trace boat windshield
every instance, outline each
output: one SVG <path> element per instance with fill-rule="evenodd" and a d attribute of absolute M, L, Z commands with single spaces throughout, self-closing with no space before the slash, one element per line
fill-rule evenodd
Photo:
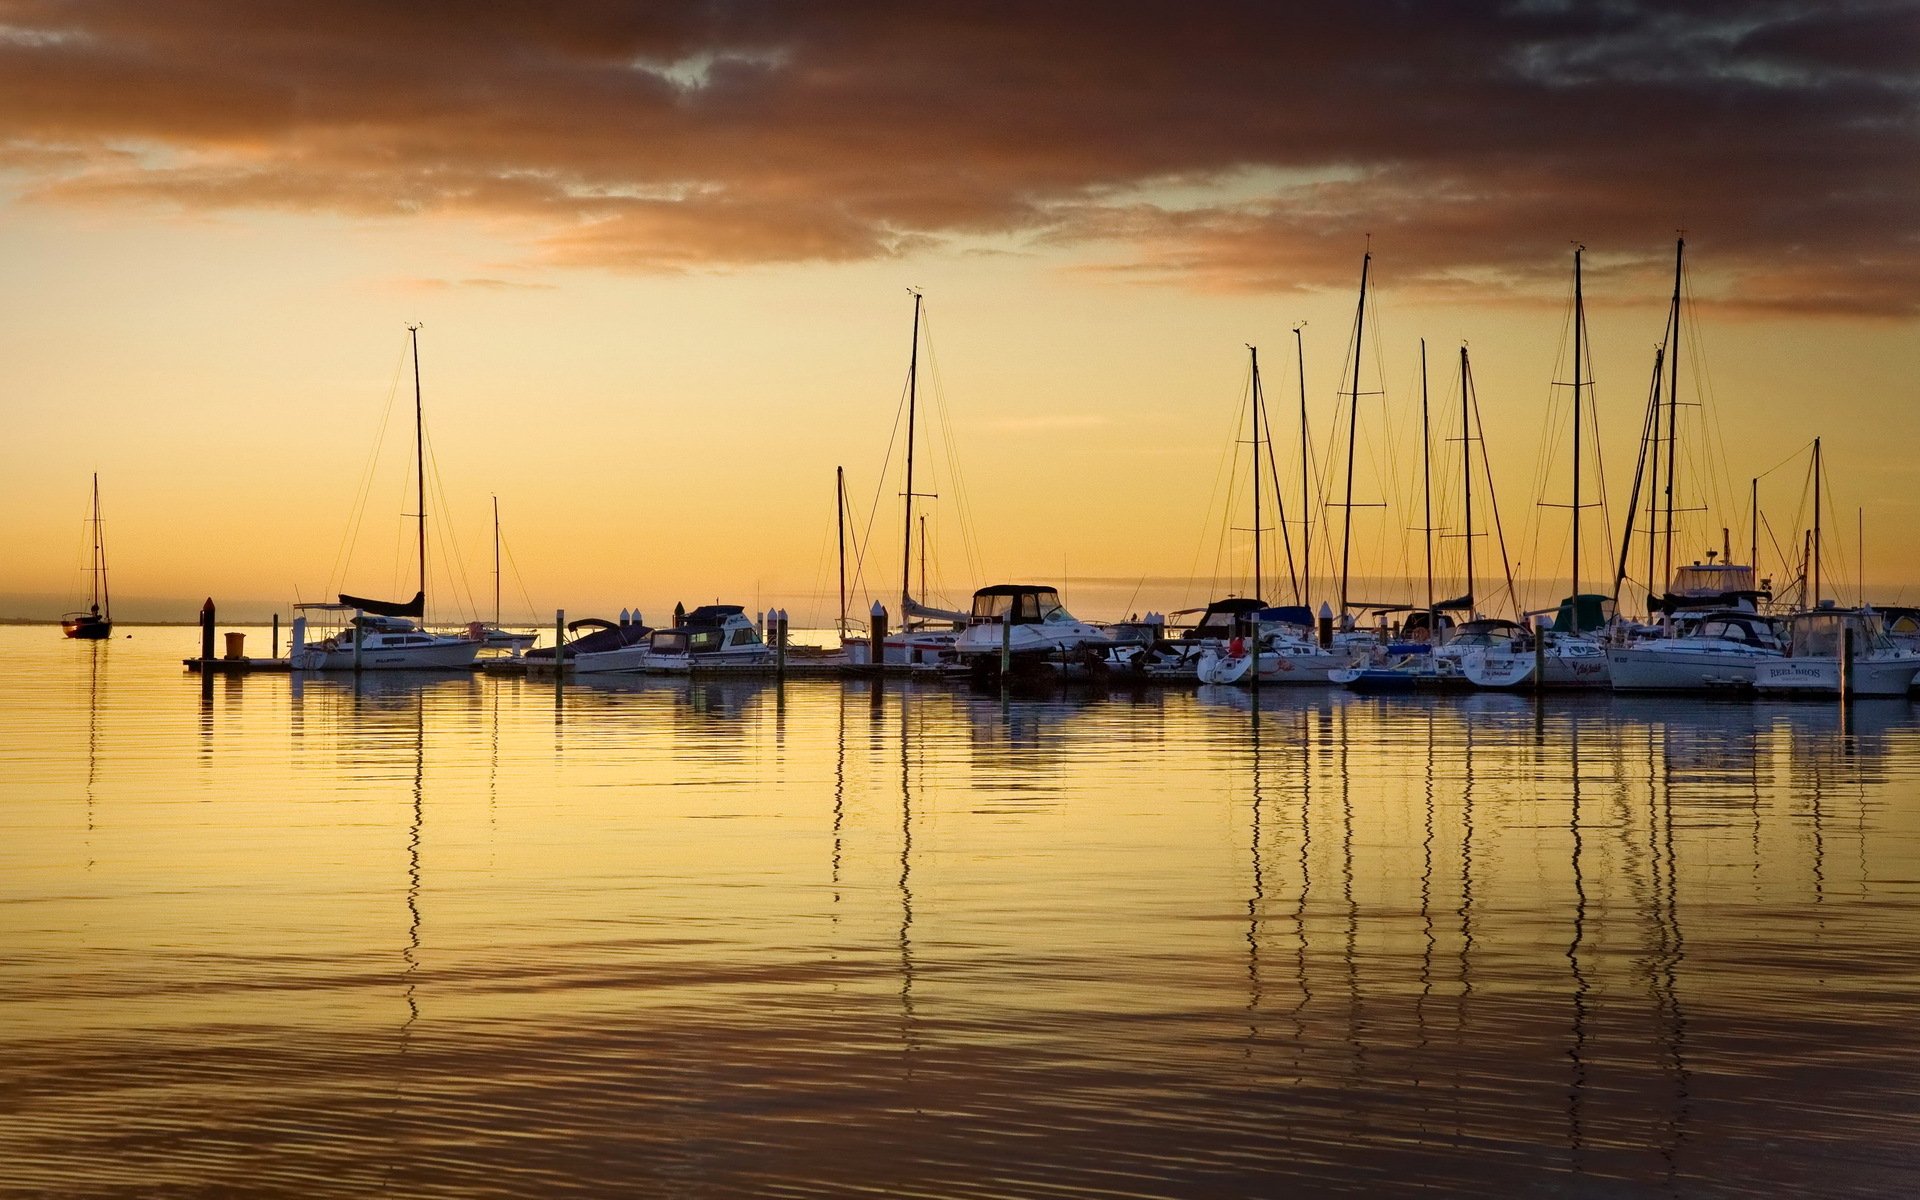
<path fill-rule="evenodd" d="M 1692 631 L 1692 635 L 1705 639 L 1714 639 L 1753 645 L 1770 645 L 1775 640 L 1769 635 L 1763 634 L 1753 623 L 1735 618 L 1712 617 L 1701 620 Z"/>
<path fill-rule="evenodd" d="M 1843 631 L 1850 628 L 1853 632 L 1855 653 L 1885 648 L 1889 644 L 1877 615 L 1869 613 L 1833 611 L 1798 614 L 1793 621 L 1791 639 L 1791 652 L 1795 657 L 1836 658 L 1841 656 Z"/>
<path fill-rule="evenodd" d="M 650 649 L 658 653 L 677 654 L 686 652 L 688 647 L 688 634 L 680 630 L 658 630 L 651 635 Z"/>
<path fill-rule="evenodd" d="M 1713 595 L 1754 590 L 1754 574 L 1751 566 L 1722 563 L 1696 563 L 1675 569 L 1671 591 L 1678 595 Z"/>
<path fill-rule="evenodd" d="M 1056 590 L 1048 588 L 1012 593 L 978 593 L 973 600 L 972 619 L 977 622 L 1005 622 L 1016 624 L 1071 622 L 1074 618 L 1061 605 Z"/>

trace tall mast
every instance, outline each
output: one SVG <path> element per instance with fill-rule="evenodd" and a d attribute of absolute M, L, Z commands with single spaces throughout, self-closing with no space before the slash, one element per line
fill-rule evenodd
<path fill-rule="evenodd" d="M 1353 479 L 1353 469 L 1356 447 L 1357 411 L 1364 330 L 1365 301 L 1371 254 L 1369 249 L 1363 257 L 1363 266 L 1357 307 L 1354 346 L 1355 350 L 1349 418 L 1349 442 L 1346 469 L 1343 539 L 1340 587 L 1340 607 L 1343 617 L 1348 611 Z"/>
<path fill-rule="evenodd" d="M 1581 428 L 1582 418 L 1581 399 L 1583 360 L 1582 354 L 1585 332 L 1582 281 L 1582 262 L 1583 246 L 1575 246 L 1574 257 L 1573 405 L 1573 455 L 1571 508 L 1572 588 L 1569 601 L 1571 632 L 1580 633 L 1579 621 L 1581 504 Z"/>
<path fill-rule="evenodd" d="M 1260 476 L 1261 388 L 1256 347 L 1250 345 L 1251 379 L 1251 406 L 1254 570 L 1252 599 L 1264 599 L 1263 565 L 1261 539 L 1261 483 Z"/>
<path fill-rule="evenodd" d="M 1754 586 L 1757 591 L 1759 581 L 1758 568 L 1758 531 L 1759 523 L 1758 500 L 1758 477 L 1751 479 L 1750 490 L 1750 540 L 1749 569 Z"/>
<path fill-rule="evenodd" d="M 110 598 L 107 580 L 107 571 L 104 553 L 100 509 L 98 478 L 97 471 L 92 478 L 93 538 L 93 597 L 91 603 L 99 606 L 103 616 L 110 618 Z"/>
<path fill-rule="evenodd" d="M 1467 346 L 1463 343 L 1460 349 L 1464 516 L 1463 536 L 1465 549 L 1466 596 L 1469 617 L 1478 611 L 1474 571 L 1474 539 L 1472 497 L 1471 449 L 1473 438 L 1473 428 L 1470 415 L 1471 376 Z"/>
<path fill-rule="evenodd" d="M 1311 541 L 1311 517 L 1309 436 L 1304 375 L 1304 352 L 1302 331 L 1303 322 L 1293 328 L 1296 344 L 1299 385 L 1301 468 L 1301 515 L 1303 547 L 1302 552 L 1300 604 L 1310 603 Z"/>
<path fill-rule="evenodd" d="M 1423 529 L 1425 550 L 1427 610 L 1427 633 L 1429 640 L 1437 640 L 1435 612 L 1432 534 L 1432 501 L 1430 452 L 1431 446 L 1428 399 L 1429 401 L 1426 343 L 1424 337 L 1420 341 L 1421 368 L 1422 466 L 1424 504 Z"/>
<path fill-rule="evenodd" d="M 1821 508 L 1822 502 L 1822 481 L 1821 438 L 1815 437 L 1813 445 L 1813 505 L 1814 509 L 1810 566 L 1811 578 L 1811 607 L 1818 608 L 1821 598 L 1821 564 L 1822 542 Z"/>
<path fill-rule="evenodd" d="M 1667 394 L 1667 410 L 1668 422 L 1664 544 L 1665 587 L 1671 587 L 1673 564 L 1672 544 L 1674 531 L 1673 514 L 1674 485 L 1678 467 L 1677 444 L 1675 440 L 1679 402 L 1678 375 L 1679 371 L 1682 306 L 1682 268 L 1685 244 L 1683 235 L 1676 242 L 1675 282 L 1671 305 L 1669 353 L 1669 384 Z"/>
<path fill-rule="evenodd" d="M 912 293 L 914 300 L 913 330 L 908 383 L 909 399 L 905 461 L 905 514 L 903 540 L 902 607 L 900 618 L 903 629 L 908 616 L 907 610 L 911 601 L 910 592 L 914 505 L 913 469 L 917 399 L 917 369 L 918 333 L 921 316 L 922 297 L 918 291 Z"/>
<path fill-rule="evenodd" d="M 492 496 L 494 545 L 495 609 L 495 627 L 499 626 L 501 618 L 501 560 L 499 515 L 497 495 Z"/>
<path fill-rule="evenodd" d="M 848 628 L 847 619 L 846 567 L 845 544 L 845 499 L 844 466 L 836 466 L 836 522 L 837 544 L 839 617 L 838 632 L 844 637 Z"/>
<path fill-rule="evenodd" d="M 425 620 L 424 598 L 427 579 L 427 511 L 425 505 L 423 427 L 419 358 L 417 333 L 420 325 L 414 324 L 408 326 L 412 348 L 416 406 L 416 492 L 418 523 L 419 590 L 422 600 L 421 621 Z"/>
<path fill-rule="evenodd" d="M 921 514 L 919 518 L 920 584 L 922 596 L 923 604 L 929 595 L 927 587 L 926 520 L 926 514 Z"/>
<path fill-rule="evenodd" d="M 1647 469 L 1650 437 L 1657 436 L 1658 422 L 1658 394 L 1662 363 L 1660 351 L 1656 349 L 1654 375 L 1650 396 L 1650 404 L 1644 418 L 1633 484 L 1630 492 L 1620 551 L 1610 595 L 1617 606 L 1621 589 L 1626 578 L 1628 558 L 1631 552 L 1635 521 L 1638 511 Z M 1651 535 L 1649 531 L 1649 543 L 1651 548 Z"/>

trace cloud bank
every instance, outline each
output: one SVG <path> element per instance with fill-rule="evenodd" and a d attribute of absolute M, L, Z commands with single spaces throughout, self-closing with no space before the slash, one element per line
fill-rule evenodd
<path fill-rule="evenodd" d="M 0 174 L 21 198 L 44 203 L 466 218 L 496 223 L 535 263 L 636 271 L 736 270 L 765 265 L 873 260 L 940 246 L 1054 255 L 1086 272 L 1207 289 L 1268 291 L 1352 285 L 1361 239 L 1370 233 L 1397 289 L 1481 303 L 1561 294 L 1570 238 L 1596 250 L 1596 268 L 1656 278 L 1678 226 L 1709 250 L 1705 297 L 1749 309 L 1905 318 L 1920 314 L 1920 5 L 1842 0 L 1567 3 L 996 3 L 936 4 L 723 0 L 667 4 L 596 0 L 550 6 L 357 0 L 0 0 Z"/>

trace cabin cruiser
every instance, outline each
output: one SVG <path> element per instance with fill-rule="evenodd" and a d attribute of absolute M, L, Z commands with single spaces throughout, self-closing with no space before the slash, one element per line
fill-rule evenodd
<path fill-rule="evenodd" d="M 741 605 L 707 604 L 686 613 L 683 620 L 672 628 L 652 630 L 638 669 L 648 673 L 687 674 L 705 670 L 765 665 L 772 662 L 775 655 Z"/>
<path fill-rule="evenodd" d="M 1836 607 L 1829 600 L 1817 609 L 1792 614 L 1788 619 L 1788 656 L 1759 663 L 1754 672 L 1754 687 L 1765 693 L 1837 697 L 1843 694 L 1862 697 L 1905 697 L 1920 671 L 1920 652 L 1896 644 L 1886 633 L 1878 613 L 1869 608 L 1847 609 Z"/>
<path fill-rule="evenodd" d="M 472 669 L 482 643 L 463 634 L 432 633 L 408 618 L 367 611 L 355 604 L 296 604 L 288 661 L 293 670 L 425 670 Z"/>
<path fill-rule="evenodd" d="M 1615 691 L 1720 691 L 1754 687 L 1756 669 L 1764 663 L 1783 658 L 1785 651 L 1772 620 L 1750 609 L 1734 608 L 1704 612 L 1676 620 L 1667 636 L 1608 646 L 1606 652 L 1611 685 Z"/>
<path fill-rule="evenodd" d="M 1757 585 L 1753 566 L 1732 563 L 1730 553 L 1721 554 L 1708 549 L 1706 560 L 1675 568 L 1667 593 L 1653 604 L 1657 610 L 1672 613 L 1688 610 L 1731 610 L 1757 611 L 1758 603 L 1771 598 L 1769 588 Z"/>
<path fill-rule="evenodd" d="M 1004 648 L 1017 663 L 1064 663 L 1077 657 L 1100 656 L 1116 645 L 1111 635 L 1074 617 L 1062 604 L 1054 587 L 1023 584 L 1001 584 L 976 590 L 968 623 L 954 642 L 954 653 L 977 671 L 992 670 Z"/>

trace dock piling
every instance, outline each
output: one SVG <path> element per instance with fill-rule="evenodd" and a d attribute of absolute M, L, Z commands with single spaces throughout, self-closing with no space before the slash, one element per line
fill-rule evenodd
<path fill-rule="evenodd" d="M 876 599 L 870 610 L 870 665 L 875 675 L 884 674 L 885 643 L 888 629 L 888 614 L 884 606 Z"/>
<path fill-rule="evenodd" d="M 215 626 L 216 608 L 212 597 L 207 597 L 200 612 L 201 634 L 201 657 L 203 664 L 211 662 L 215 656 Z"/>

